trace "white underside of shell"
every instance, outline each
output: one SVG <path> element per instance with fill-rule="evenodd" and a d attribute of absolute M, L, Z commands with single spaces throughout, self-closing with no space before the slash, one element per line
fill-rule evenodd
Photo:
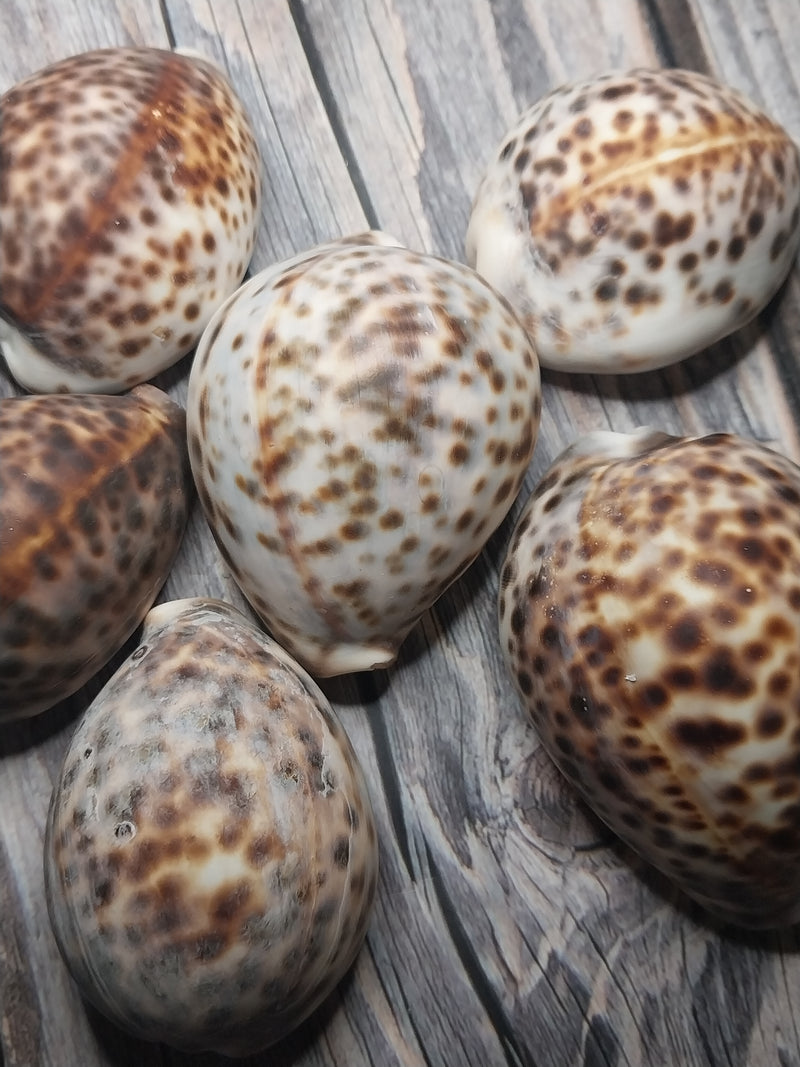
<path fill-rule="evenodd" d="M 98 377 L 81 372 L 78 364 L 63 371 L 29 340 L 24 333 L 4 320 L 0 320 L 0 350 L 12 376 L 20 386 L 33 393 L 120 393 L 120 373 Z M 146 377 L 152 377 L 174 361 L 165 344 L 165 356 L 162 365 L 153 362 L 153 369 Z"/>
<path fill-rule="evenodd" d="M 570 291 L 579 294 L 591 293 L 609 279 L 609 253 L 604 249 L 573 265 L 568 292 L 563 281 L 544 262 L 521 222 L 512 227 L 492 205 L 477 204 L 467 237 L 468 261 L 507 297 L 531 330 L 542 366 L 577 373 L 609 373 L 659 369 L 724 337 L 752 316 L 743 312 L 737 322 L 728 303 L 710 302 L 699 310 L 693 292 L 686 289 L 685 280 L 680 275 L 661 277 L 661 303 L 636 318 L 616 308 L 604 314 L 581 299 L 569 300 Z M 778 271 L 770 260 L 768 234 L 737 273 L 737 287 L 752 299 L 752 307 L 764 304 L 777 286 L 769 280 L 784 277 L 793 260 L 793 250 L 783 257 Z M 727 282 L 732 271 L 723 259 L 705 265 L 703 286 L 710 292 Z M 640 254 L 629 254 L 631 262 L 645 258 Z"/>
<path fill-rule="evenodd" d="M 0 350 L 11 374 L 22 387 L 33 392 L 61 392 L 57 386 L 53 389 L 53 366 L 26 337 L 23 333 L 0 318 Z"/>

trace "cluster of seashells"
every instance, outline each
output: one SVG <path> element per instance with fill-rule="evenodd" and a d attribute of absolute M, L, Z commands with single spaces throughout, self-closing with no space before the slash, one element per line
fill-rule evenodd
<path fill-rule="evenodd" d="M 261 163 L 250 119 L 221 71 L 195 55 L 121 47 L 73 57 L 31 76 L 0 99 L 0 343 L 11 375 L 31 394 L 0 401 L 0 720 L 37 715 L 78 690 L 144 625 L 135 648 L 79 720 L 53 794 L 45 846 L 46 894 L 56 942 L 83 994 L 128 1031 L 181 1047 L 243 1055 L 274 1043 L 310 1014 L 348 970 L 365 936 L 377 885 L 376 825 L 358 758 L 315 678 L 391 666 L 408 631 L 475 559 L 518 497 L 534 450 L 541 412 L 540 367 L 599 373 L 643 372 L 687 357 L 753 319 L 783 283 L 800 244 L 800 157 L 788 134 L 735 91 L 685 70 L 632 70 L 565 87 L 538 101 L 503 138 L 476 194 L 465 244 L 469 265 L 409 250 L 382 231 L 344 237 L 245 278 L 260 216 Z M 502 571 L 498 634 L 510 673 L 546 747 L 567 778 L 616 832 L 706 907 L 741 925 L 776 925 L 800 919 L 797 708 L 800 692 L 800 468 L 763 446 L 725 434 L 683 440 L 650 431 L 589 434 L 555 461 L 521 512 Z M 195 492 L 221 554 L 265 631 L 230 605 L 200 597 L 153 606 L 178 552 Z M 147 382 L 195 348 L 185 411 Z"/>

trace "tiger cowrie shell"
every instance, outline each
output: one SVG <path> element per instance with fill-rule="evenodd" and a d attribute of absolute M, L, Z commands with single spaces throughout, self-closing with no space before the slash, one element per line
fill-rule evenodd
<path fill-rule="evenodd" d="M 33 392 L 121 392 L 169 367 L 194 346 L 211 314 L 239 284 L 252 255 L 260 204 L 260 159 L 249 117 L 221 70 L 198 57 L 151 48 L 112 48 L 76 55 L 37 72 L 2 95 L 0 133 L 0 345 L 11 373 L 21 386 Z"/>
<path fill-rule="evenodd" d="M 190 457 L 199 495 L 214 536 L 238 584 L 274 636 L 313 674 L 331 675 L 389 665 L 414 622 L 468 566 L 509 509 L 521 485 L 537 436 L 541 403 L 538 362 L 531 342 L 505 302 L 469 267 L 395 246 L 387 235 L 373 234 L 331 243 L 253 276 L 215 315 L 200 341 L 190 376 L 187 412 Z"/>
<path fill-rule="evenodd" d="M 553 91 L 524 113 L 506 134 L 476 193 L 466 238 L 467 260 L 512 303 L 533 339 L 543 366 L 568 371 L 609 372 L 645 371 L 676 362 L 727 335 L 754 317 L 774 294 L 792 266 L 800 240 L 800 156 L 788 133 L 738 92 L 688 70 L 637 70 L 610 73 Z"/>
<path fill-rule="evenodd" d="M 800 920 L 800 731 L 797 726 L 800 686 L 800 467 L 763 445 L 727 433 L 685 440 L 644 429 L 632 434 L 597 432 L 580 439 L 551 466 L 521 513 L 502 570 L 499 604 L 501 645 L 511 675 L 547 751 L 587 803 L 623 839 L 706 908 L 728 921 L 743 926 L 779 926 Z"/>
<path fill-rule="evenodd" d="M 52 797 L 45 846 L 47 908 L 59 948 L 82 993 L 118 1025 L 149 1041 L 162 1041 L 188 1051 L 213 1050 L 237 1057 L 268 1047 L 301 1023 L 332 990 L 351 965 L 365 937 L 377 885 L 378 845 L 371 803 L 357 756 L 330 704 L 309 676 L 273 641 L 230 605 L 203 597 L 160 604 L 146 618 L 139 645 L 89 706 L 70 741 Z"/>
<path fill-rule="evenodd" d="M 168 574 L 180 546 L 193 493 L 186 445 L 185 412 L 153 385 L 141 385 L 125 396 L 67 395 L 26 396 L 0 399 L 0 721 L 36 715 L 77 691 L 121 648 L 148 612 Z"/>

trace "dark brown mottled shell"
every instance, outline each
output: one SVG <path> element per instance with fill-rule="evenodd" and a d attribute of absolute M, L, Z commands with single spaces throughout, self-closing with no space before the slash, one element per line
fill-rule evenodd
<path fill-rule="evenodd" d="M 75 692 L 123 645 L 150 608 L 177 554 L 193 492 L 185 440 L 185 413 L 163 393 L 150 385 L 137 387 L 129 396 L 27 396 L 0 400 L 0 721 L 35 715 Z"/>
<path fill-rule="evenodd" d="M 222 72 L 204 59 L 152 48 L 113 48 L 74 56 L 35 73 L 0 98 L 0 339 L 11 373 L 24 388 L 40 392 L 117 392 L 152 377 L 192 348 L 214 310 L 238 286 L 252 254 L 260 202 L 260 160 L 249 118 Z"/>
<path fill-rule="evenodd" d="M 735 924 L 778 927 L 800 917 L 800 468 L 762 445 L 725 434 L 682 440 L 644 431 L 631 435 L 598 433 L 581 440 L 552 466 L 521 515 L 502 574 L 499 631 L 508 666 L 547 750 L 594 810 L 626 841 L 706 907 Z"/>
<path fill-rule="evenodd" d="M 141 643 L 91 705 L 71 741 L 52 800 L 45 849 L 46 888 L 50 916 L 58 945 L 83 994 L 120 1026 L 140 1036 L 190 1050 L 214 1049 L 229 1055 L 247 1055 L 278 1040 L 304 1020 L 344 976 L 364 940 L 376 888 L 378 851 L 371 804 L 355 752 L 323 693 L 286 653 L 232 607 L 218 601 L 194 599 L 158 605 L 146 619 Z"/>

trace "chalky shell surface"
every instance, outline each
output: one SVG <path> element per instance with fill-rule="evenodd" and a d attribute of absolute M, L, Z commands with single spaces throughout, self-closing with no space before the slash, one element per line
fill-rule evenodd
<path fill-rule="evenodd" d="M 553 91 L 528 110 L 506 134 L 477 191 L 466 239 L 468 261 L 511 301 L 534 340 L 542 365 L 568 371 L 629 372 L 653 369 L 682 359 L 723 337 L 755 316 L 779 287 L 794 263 L 800 238 L 800 157 L 787 132 L 738 92 L 688 70 L 637 70 L 610 73 Z"/>
<path fill-rule="evenodd" d="M 52 65 L 15 86 L 0 98 L 0 343 L 11 373 L 22 386 L 33 392 L 118 392 L 148 379 L 175 362 L 195 345 L 211 314 L 239 284 L 252 254 L 260 203 L 260 160 L 249 118 L 221 70 L 200 58 L 149 48 L 113 48 L 81 54 Z"/>
<path fill-rule="evenodd" d="M 233 608 L 219 601 L 192 599 L 157 606 L 146 619 L 141 644 L 88 709 L 70 744 L 52 800 L 45 851 L 48 908 L 59 948 L 82 993 L 118 1025 L 142 1037 L 192 1051 L 211 1049 L 230 1055 L 246 1055 L 277 1041 L 310 1014 L 348 970 L 365 936 L 377 880 L 377 843 L 370 801 L 355 753 L 324 695 L 287 654 Z"/>
<path fill-rule="evenodd" d="M 161 391 L 145 384 L 126 396 L 65 395 L 25 396 L 0 400 L 0 721 L 36 715 L 78 690 L 118 651 L 144 618 L 166 578 L 181 544 L 193 490 L 186 445 L 185 412 Z"/>
<path fill-rule="evenodd" d="M 800 911 L 800 468 L 766 447 L 728 434 L 683 440 L 643 430 L 629 436 L 599 433 L 582 439 L 552 466 L 520 516 L 502 573 L 499 633 L 509 669 L 544 745 L 567 778 L 615 832 L 710 911 L 737 925 L 769 927 L 796 922 Z"/>
<path fill-rule="evenodd" d="M 472 561 L 507 512 L 521 485 L 537 437 L 540 409 L 540 381 L 535 350 L 506 303 L 468 267 L 395 246 L 387 235 L 375 233 L 330 244 L 254 277 L 216 314 L 200 342 L 191 372 L 187 408 L 190 457 L 199 495 L 211 528 L 237 582 L 272 634 L 315 675 L 331 675 L 389 665 L 415 621 Z"/>

